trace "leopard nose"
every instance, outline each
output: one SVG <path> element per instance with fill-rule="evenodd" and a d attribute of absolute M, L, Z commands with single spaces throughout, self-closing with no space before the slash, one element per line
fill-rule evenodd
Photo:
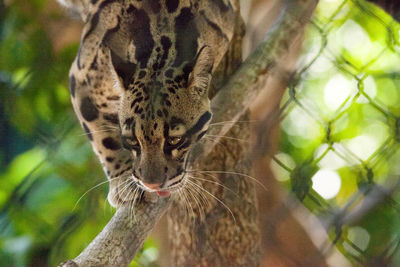
<path fill-rule="evenodd" d="M 151 189 L 156 190 L 160 189 L 161 183 L 157 184 L 150 184 L 142 182 L 144 186 L 145 186 Z"/>

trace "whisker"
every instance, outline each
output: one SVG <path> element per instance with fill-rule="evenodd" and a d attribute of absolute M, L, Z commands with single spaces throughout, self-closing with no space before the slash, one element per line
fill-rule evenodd
<path fill-rule="evenodd" d="M 106 203 L 107 199 L 108 198 L 105 198 L 103 204 L 103 217 L 106 217 L 106 209 L 108 206 Z"/>
<path fill-rule="evenodd" d="M 188 214 L 189 212 L 188 207 L 186 203 L 184 198 L 183 197 L 183 191 L 182 193 L 183 188 L 179 188 L 178 190 L 179 198 L 184 205 L 184 208 L 188 211 L 184 214 Z"/>
<path fill-rule="evenodd" d="M 211 206 L 209 199 L 209 198 L 206 197 L 202 191 L 198 190 L 197 191 L 203 203 L 206 207 Z M 197 177 L 192 176 L 188 176 L 190 180 L 191 177 L 193 181 L 194 182 L 195 182 Z"/>
<path fill-rule="evenodd" d="M 228 124 L 243 123 L 254 123 L 260 121 L 258 120 L 239 120 L 237 121 L 225 121 L 217 122 L 209 124 L 211 126 L 224 125 Z"/>
<path fill-rule="evenodd" d="M 128 211 L 130 220 L 131 222 L 131 213 L 130 215 L 131 209 L 131 203 L 132 203 L 129 198 L 130 198 L 131 194 L 131 190 L 130 189 L 132 184 L 133 186 L 134 182 L 133 180 L 129 180 L 129 183 L 124 188 L 124 192 L 126 189 L 127 191 L 127 192 L 123 200 L 123 203 L 127 203 L 128 201 Z M 122 197 L 122 193 L 123 191 L 121 191 L 121 195 Z"/>
<path fill-rule="evenodd" d="M 234 191 L 226 186 L 220 183 L 213 181 L 201 178 L 196 176 L 197 177 L 193 176 L 188 176 L 188 177 L 202 181 L 203 181 L 215 184 L 222 187 L 227 190 L 234 194 L 237 198 L 238 196 L 238 194 Z M 216 177 L 206 173 L 203 174 L 208 175 L 209 175 L 215 178 L 216 178 Z"/>
<path fill-rule="evenodd" d="M 241 138 L 236 138 L 228 136 L 213 135 L 207 134 L 205 136 L 213 138 L 223 138 L 231 140 L 239 141 L 249 143 L 251 142 L 249 140 L 239 139 Z"/>
<path fill-rule="evenodd" d="M 116 126 L 108 125 L 101 125 L 97 127 L 102 128 L 118 129 L 119 131 L 120 128 Z"/>
<path fill-rule="evenodd" d="M 236 225 L 236 220 L 234 215 L 230 208 L 221 200 L 209 192 L 205 189 L 189 180 L 187 181 L 190 183 L 194 186 L 204 191 L 205 192 L 221 204 L 226 208 L 232 217 Z"/>
<path fill-rule="evenodd" d="M 120 197 L 122 198 L 122 197 L 124 193 L 134 182 L 133 180 L 129 179 L 128 178 L 126 183 L 126 181 L 120 185 L 125 184 L 123 188 L 119 193 Z M 124 198 L 123 201 L 125 204 L 127 197 L 129 197 L 129 193 L 127 193 Z M 117 188 L 119 189 L 119 185 Z"/>
<path fill-rule="evenodd" d="M 87 190 L 77 201 L 74 206 L 73 211 L 74 211 L 79 203 L 82 199 L 83 197 L 96 188 L 98 188 L 100 186 L 110 182 L 113 180 L 122 178 L 123 177 L 125 176 L 119 176 L 111 179 L 107 179 L 107 180 L 96 185 Z"/>
<path fill-rule="evenodd" d="M 189 170 L 185 172 L 189 172 L 206 173 L 227 174 L 236 175 L 240 176 L 245 177 L 250 179 L 259 185 L 266 191 L 268 191 L 268 189 L 259 181 L 255 178 L 249 175 L 242 173 L 235 172 L 229 171 L 207 171 L 193 170 Z"/>
<path fill-rule="evenodd" d="M 186 196 L 186 191 L 182 191 L 183 194 L 187 204 L 189 205 L 187 206 L 191 208 L 190 209 L 192 215 L 191 219 L 194 219 L 195 217 L 194 211 L 192 206 L 190 202 L 189 201 L 187 194 Z M 186 186 L 185 189 L 187 189 Z M 189 215 L 189 212 L 188 213 Z"/>
<path fill-rule="evenodd" d="M 216 144 L 217 145 L 223 146 L 225 148 L 223 149 L 228 149 L 228 147 L 223 143 L 221 143 L 221 140 L 216 140 L 216 138 L 209 137 L 207 136 L 203 136 L 201 140 L 208 140 L 206 139 L 213 141 L 213 142 L 217 141 Z"/>
<path fill-rule="evenodd" d="M 103 132 L 112 132 L 115 130 L 108 129 L 106 130 L 100 130 L 94 131 L 90 131 L 91 134 Z M 84 134 L 74 135 L 77 136 L 86 136 L 87 135 L 85 132 Z"/>
<path fill-rule="evenodd" d="M 139 203 L 140 199 L 142 199 L 144 192 L 137 184 L 136 182 L 137 191 L 136 192 L 135 199 L 133 203 L 134 206 Z M 134 219 L 137 223 L 137 219 L 136 216 L 134 216 Z"/>
<path fill-rule="evenodd" d="M 138 196 L 139 187 L 136 185 L 132 192 L 133 197 L 133 201 L 129 203 L 129 212 L 131 220 L 137 222 L 136 219 L 135 212 L 134 214 L 135 209 L 135 205 L 138 198 L 137 194 Z M 136 182 L 134 183 L 136 184 Z"/>
<path fill-rule="evenodd" d="M 196 194 L 198 195 L 201 194 L 196 190 L 194 190 L 195 194 L 192 194 L 193 199 L 197 206 L 199 211 L 200 219 L 201 221 L 204 217 L 205 219 L 205 213 L 203 209 L 201 207 L 201 203 L 198 197 L 199 196 L 196 196 Z M 191 187 L 187 188 L 190 189 L 190 188 Z"/>

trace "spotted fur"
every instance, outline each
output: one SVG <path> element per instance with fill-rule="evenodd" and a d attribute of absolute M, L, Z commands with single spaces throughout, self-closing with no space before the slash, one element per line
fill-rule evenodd
<path fill-rule="evenodd" d="M 152 191 L 144 184 L 161 184 L 161 190 L 175 190 L 185 178 L 185 164 L 192 147 L 204 134 L 212 118 L 208 96 L 208 90 L 213 73 L 228 49 L 232 37 L 236 13 L 234 5 L 228 0 L 60 0 L 67 6 L 74 6 L 85 22 L 79 51 L 70 71 L 70 92 L 74 109 L 110 181 L 110 190 L 109 199 L 112 205 L 117 205 L 124 201 L 120 186 L 129 179 L 133 179 L 145 190 Z"/>

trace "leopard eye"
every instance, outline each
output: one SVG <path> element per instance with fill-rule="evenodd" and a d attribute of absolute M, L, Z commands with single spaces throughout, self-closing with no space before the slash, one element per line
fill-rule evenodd
<path fill-rule="evenodd" d="M 172 146 L 176 146 L 177 145 L 181 142 L 183 138 L 181 137 L 168 137 L 167 140 L 168 144 Z"/>

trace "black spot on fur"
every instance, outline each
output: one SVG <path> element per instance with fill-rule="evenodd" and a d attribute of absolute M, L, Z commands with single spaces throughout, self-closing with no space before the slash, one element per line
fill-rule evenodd
<path fill-rule="evenodd" d="M 75 97 L 76 81 L 74 75 L 71 75 L 70 78 L 70 92 L 72 97 Z"/>
<path fill-rule="evenodd" d="M 116 95 L 112 96 L 105 97 L 107 98 L 105 99 L 112 101 L 116 101 L 120 99 L 120 96 Z"/>
<path fill-rule="evenodd" d="M 106 157 L 106 161 L 111 163 L 112 162 L 116 159 L 112 157 Z"/>
<path fill-rule="evenodd" d="M 183 69 L 183 75 L 186 80 L 188 79 L 189 75 L 193 70 L 193 64 L 186 64 Z"/>
<path fill-rule="evenodd" d="M 86 97 L 82 99 L 80 106 L 80 111 L 84 119 L 89 122 L 94 120 L 97 119 L 99 114 L 98 110 L 95 106 L 92 101 L 89 97 Z"/>
<path fill-rule="evenodd" d="M 118 150 L 120 149 L 120 145 L 119 142 L 114 139 L 110 137 L 108 137 L 102 140 L 102 144 L 103 144 L 105 148 L 112 150 Z"/>
<path fill-rule="evenodd" d="M 189 130 L 187 132 L 188 135 L 192 135 L 198 132 L 203 129 L 203 126 L 212 118 L 212 114 L 210 112 L 206 111 L 206 112 L 202 114 L 194 126 Z"/>
<path fill-rule="evenodd" d="M 86 124 L 87 123 L 82 123 L 84 130 L 87 136 L 90 141 L 93 141 L 93 137 L 90 131 L 90 130 Z"/>
<path fill-rule="evenodd" d="M 185 122 L 180 118 L 173 116 L 172 117 L 170 121 L 171 128 L 174 129 L 177 125 L 182 124 Z"/>
<path fill-rule="evenodd" d="M 143 113 L 144 109 L 139 107 L 140 106 L 136 106 L 135 111 L 134 109 L 134 113 L 139 114 L 139 115 Z"/>
<path fill-rule="evenodd" d="M 124 124 L 127 128 L 131 128 L 134 124 L 134 120 L 133 118 L 129 118 L 125 120 Z"/>
<path fill-rule="evenodd" d="M 136 64 L 122 60 L 118 55 L 111 50 L 111 56 L 112 62 L 116 72 L 118 75 L 122 80 L 125 89 L 128 89 L 129 84 L 133 82 L 133 73 L 135 72 L 136 68 Z"/>
<path fill-rule="evenodd" d="M 198 135 L 197 140 L 198 141 L 205 135 L 207 131 L 204 131 L 202 132 Z"/>
<path fill-rule="evenodd" d="M 139 73 L 138 78 L 140 79 L 144 78 L 145 74 L 146 76 L 146 71 L 145 70 L 141 70 Z"/>
<path fill-rule="evenodd" d="M 180 83 L 183 79 L 183 76 L 181 75 L 177 75 L 179 76 L 176 76 L 174 80 L 176 83 Z"/>
<path fill-rule="evenodd" d="M 117 170 L 120 168 L 120 164 L 116 164 L 115 167 L 116 171 Z"/>
<path fill-rule="evenodd" d="M 178 16 L 175 20 L 175 31 L 176 39 L 175 46 L 177 51 L 177 55 L 173 66 L 179 66 L 185 61 L 189 62 L 193 61 L 196 55 L 198 46 L 197 41 L 199 34 L 197 27 L 194 21 L 194 15 L 189 8 L 183 8 Z"/>
<path fill-rule="evenodd" d="M 171 13 L 175 12 L 179 4 L 179 0 L 166 0 L 166 4 L 168 12 Z"/>
<path fill-rule="evenodd" d="M 167 117 L 168 117 L 168 113 L 169 114 L 167 110 L 165 109 L 163 109 L 164 116 Z"/>
<path fill-rule="evenodd" d="M 223 0 L 213 0 L 212 3 L 216 4 L 218 8 L 219 8 L 221 12 L 226 12 L 230 10 L 230 6 L 226 5 Z"/>
<path fill-rule="evenodd" d="M 135 50 L 135 56 L 136 60 L 140 63 L 140 68 L 145 68 L 153 50 L 154 46 L 154 41 L 152 37 L 152 34 L 150 30 L 150 20 L 146 12 L 141 9 L 137 9 L 131 5 L 128 11 L 133 20 L 130 24 L 130 34 L 136 49 Z"/>
<path fill-rule="evenodd" d="M 159 0 L 148 0 L 148 2 L 153 12 L 157 14 L 158 13 L 159 13 L 161 9 L 161 5 Z"/>
<path fill-rule="evenodd" d="M 172 78 L 173 74 L 173 69 L 169 69 L 165 72 L 165 76 L 168 78 Z"/>
<path fill-rule="evenodd" d="M 97 53 L 90 66 L 91 71 L 92 70 L 98 70 L 98 65 L 97 60 L 98 56 Z"/>
<path fill-rule="evenodd" d="M 203 10 L 199 12 L 200 13 L 206 21 L 210 27 L 216 31 L 218 35 L 222 37 L 226 40 L 229 40 L 225 33 L 223 32 L 219 26 L 208 18 Z"/>
<path fill-rule="evenodd" d="M 192 141 L 188 139 L 186 142 L 184 142 L 181 146 L 180 145 L 178 149 L 181 150 L 186 148 L 190 146 L 191 142 Z"/>
<path fill-rule="evenodd" d="M 136 98 L 133 102 L 132 100 L 131 107 L 132 109 L 136 104 L 141 102 L 143 99 L 143 97 L 138 97 L 140 98 Z"/>
<path fill-rule="evenodd" d="M 105 120 L 114 124 L 119 124 L 118 114 L 111 114 L 107 113 L 103 115 L 103 117 Z"/>
<path fill-rule="evenodd" d="M 164 52 L 159 65 L 158 64 L 158 69 L 160 69 L 164 67 L 166 60 L 168 57 L 170 47 L 171 49 L 172 43 L 170 39 L 171 38 L 165 37 L 167 36 L 162 36 L 161 39 L 161 43 Z"/>
<path fill-rule="evenodd" d="M 167 123 L 164 124 L 164 128 L 163 135 L 164 133 L 164 138 L 168 138 L 169 134 L 169 127 Z M 172 150 L 171 149 L 168 145 L 164 145 L 163 150 L 166 155 L 171 155 Z"/>

